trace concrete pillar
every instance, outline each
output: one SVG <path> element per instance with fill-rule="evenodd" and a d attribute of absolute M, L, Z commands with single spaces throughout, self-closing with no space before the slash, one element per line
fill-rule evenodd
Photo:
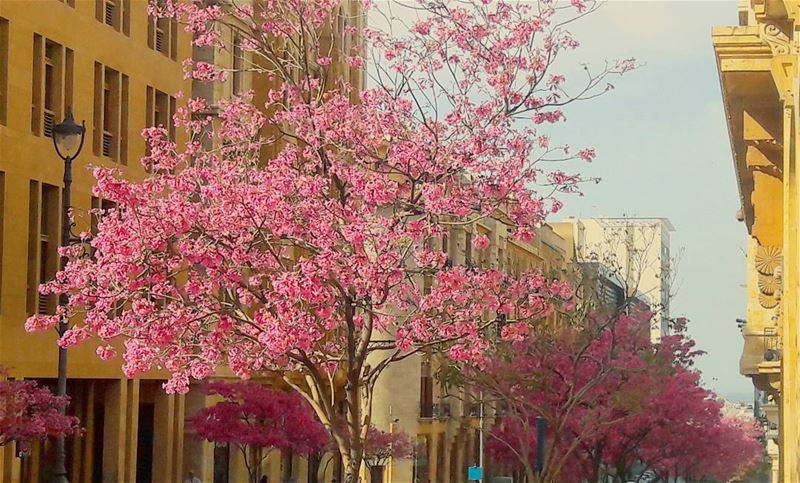
<path fill-rule="evenodd" d="M 71 438 L 67 440 L 66 444 L 72 446 L 71 469 L 69 476 L 69 481 L 74 482 L 79 482 L 82 470 L 82 453 L 81 449 L 83 444 L 82 438 Z M 87 405 L 86 396 L 86 381 L 75 381 L 72 383 L 80 389 L 74 392 L 70 404 L 82 425 L 86 419 L 86 409 Z"/>
<path fill-rule="evenodd" d="M 191 424 L 185 424 L 183 431 L 183 478 L 185 478 L 189 471 L 193 471 L 202 482 L 209 482 L 213 481 L 213 463 L 214 445 L 198 438 Z M 191 417 L 201 409 L 207 405 L 211 404 L 206 396 L 199 387 L 193 386 L 184 398 L 184 410 L 185 417 Z"/>
<path fill-rule="evenodd" d="M 443 461 L 444 469 L 444 481 L 452 481 L 452 477 L 450 474 L 451 464 L 451 460 L 454 456 L 452 452 L 452 447 L 453 447 L 449 438 L 445 438 L 444 447 L 444 457 Z"/>
<path fill-rule="evenodd" d="M 178 482 L 183 482 L 183 473 L 186 473 L 183 468 L 183 456 L 185 409 L 185 399 L 184 395 L 176 395 L 173 399 L 174 401 L 173 436 L 172 452 L 173 450 L 173 481 Z"/>
<path fill-rule="evenodd" d="M 85 413 L 86 417 L 82 422 L 85 429 L 85 433 L 82 446 L 83 450 L 82 467 L 82 481 L 91 481 L 93 464 L 93 458 L 94 436 L 95 432 L 94 427 L 95 423 L 94 419 L 95 413 L 96 381 L 88 381 L 87 386 L 85 405 Z"/>
<path fill-rule="evenodd" d="M 125 472 L 126 455 L 127 403 L 127 393 L 128 385 L 126 380 L 112 380 L 104 386 L 104 424 L 103 447 L 103 481 L 108 483 L 117 482 L 121 483 L 126 481 Z"/>
<path fill-rule="evenodd" d="M 126 449 L 125 453 L 126 457 L 124 470 L 125 474 L 125 481 L 132 482 L 136 481 L 138 437 L 139 408 L 140 390 L 140 381 L 137 379 L 127 381 L 128 391 L 127 389 L 126 408 L 127 412 L 126 425 Z"/>
<path fill-rule="evenodd" d="M 800 212 L 798 208 L 800 185 L 797 177 L 796 154 L 795 111 L 791 97 L 786 95 L 783 115 L 784 133 L 784 149 L 783 172 L 784 185 L 783 278 L 781 326 L 783 346 L 781 365 L 781 392 L 779 442 L 781 452 L 780 467 L 780 481 L 800 481 L 800 468 L 798 464 L 798 431 L 797 422 L 800 417 L 800 403 L 797 380 L 798 346 L 797 335 L 798 297 L 800 270 L 800 253 L 798 253 L 798 225 L 800 225 Z"/>
<path fill-rule="evenodd" d="M 229 469 L 229 481 L 234 482 L 249 482 L 249 476 L 244 461 L 244 457 L 241 451 L 236 446 L 231 446 L 230 452 Z M 275 480 L 273 476 L 270 476 L 270 480 L 275 481 L 280 481 L 280 479 Z"/>
<path fill-rule="evenodd" d="M 171 395 L 159 390 L 155 392 L 154 424 L 153 459 L 153 480 L 160 482 L 170 482 L 173 475 L 173 453 L 172 448 L 174 440 L 174 412 L 175 406 L 174 402 L 175 396 Z"/>

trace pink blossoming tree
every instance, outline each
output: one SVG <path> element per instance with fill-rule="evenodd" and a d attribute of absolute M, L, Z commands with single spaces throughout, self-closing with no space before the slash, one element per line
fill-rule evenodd
<path fill-rule="evenodd" d="M 537 273 L 511 274 L 451 265 L 440 248 L 443 237 L 483 220 L 507 226 L 512 237 L 527 241 L 548 213 L 560 208 L 556 193 L 576 191 L 581 176 L 563 172 L 551 161 L 593 160 L 592 148 L 575 149 L 550 142 L 546 126 L 565 121 L 564 106 L 608 91 L 607 78 L 633 68 L 632 61 L 612 62 L 595 72 L 588 69 L 571 85 L 557 69 L 562 54 L 579 46 L 564 26 L 593 10 L 593 2 L 420 1 L 381 9 L 389 25 L 410 27 L 395 35 L 390 27 L 369 29 L 340 11 L 338 0 L 265 0 L 248 5 L 163 0 L 152 12 L 184 21 L 198 47 L 226 48 L 219 25 L 237 30 L 248 58 L 243 68 L 274 86 L 266 92 L 247 93 L 215 107 L 193 98 L 175 119 L 189 134 L 189 141 L 180 146 L 169 140 L 166 129 L 147 129 L 149 153 L 142 161 L 153 174 L 143 181 L 129 181 L 110 169 L 96 169 L 96 194 L 117 204 L 100 220 L 90 259 L 77 246 L 66 250 L 71 262 L 41 291 L 69 295 L 70 305 L 51 316 L 33 316 L 27 323 L 28 330 L 47 330 L 65 316 L 76 324 L 59 341 L 67 347 L 97 336 L 100 357 L 112 357 L 116 340 L 124 341 L 124 371 L 131 376 L 158 366 L 172 372 L 166 391 L 186 392 L 191 379 L 203 379 L 225 364 L 241 377 L 275 372 L 307 400 L 332 435 L 343 459 L 347 483 L 354 480 L 363 460 L 375 383 L 386 367 L 423 350 L 445 352 L 457 360 L 479 361 L 489 344 L 497 316 L 505 319 L 504 338 L 520 338 L 572 293 L 566 283 L 548 281 Z M 186 73 L 198 81 L 223 82 L 231 71 L 187 58 Z M 337 72 L 365 72 L 370 58 L 370 88 L 359 92 Z M 353 42 L 334 42 L 331 32 L 337 30 Z M 337 423 L 339 401 L 344 401 L 344 424 Z M 210 107 L 219 108 L 216 120 L 207 114 Z"/>
<path fill-rule="evenodd" d="M 30 443 L 37 440 L 61 436 L 68 436 L 81 434 L 78 418 L 62 413 L 69 403 L 69 399 L 56 396 L 47 388 L 42 386 L 31 380 L 2 380 L 0 384 L 0 446 L 13 442 L 20 444 L 23 449 L 29 448 Z"/>
<path fill-rule="evenodd" d="M 414 450 L 412 441 L 408 434 L 402 431 L 394 432 L 387 432 L 379 430 L 373 426 L 369 430 L 365 444 L 364 451 L 364 461 L 370 472 L 370 478 L 372 483 L 382 483 L 385 465 L 392 459 L 397 460 L 411 458 Z"/>
<path fill-rule="evenodd" d="M 631 316 L 622 315 L 607 324 L 608 319 L 592 317 L 580 326 L 561 328 L 554 337 L 545 335 L 513 344 L 512 352 L 491 362 L 473 379 L 476 384 L 505 409 L 499 423 L 488 435 L 488 449 L 495 463 L 518 472 L 529 483 L 560 483 L 588 481 L 629 481 L 648 468 L 665 481 L 683 479 L 687 481 L 726 481 L 743 474 L 758 464 L 764 455 L 756 425 L 721 415 L 721 405 L 711 392 L 701 387 L 699 374 L 691 368 L 698 351 L 693 348 L 693 343 L 679 336 L 665 337 L 656 346 L 649 343 L 649 313 Z M 540 473 L 535 470 L 537 443 L 535 417 L 543 417 L 548 423 L 544 468 Z"/>
<path fill-rule="evenodd" d="M 223 400 L 210 407 L 203 408 L 189 419 L 198 436 L 211 442 L 231 444 L 240 450 L 252 482 L 256 483 L 260 477 L 261 464 L 272 449 L 292 452 L 301 455 L 308 455 L 319 452 L 328 446 L 330 439 L 327 431 L 303 398 L 299 395 L 266 387 L 254 382 L 231 382 L 217 381 L 205 385 L 206 394 L 222 396 Z"/>

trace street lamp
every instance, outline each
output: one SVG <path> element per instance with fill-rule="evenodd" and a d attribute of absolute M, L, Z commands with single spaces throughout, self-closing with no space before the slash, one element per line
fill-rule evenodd
<path fill-rule="evenodd" d="M 67 106 L 66 116 L 62 122 L 54 126 L 52 138 L 55 150 L 58 156 L 64 161 L 62 217 L 62 227 L 61 246 L 67 246 L 73 243 L 69 213 L 71 205 L 72 162 L 79 154 L 83 146 L 85 135 L 85 120 L 79 125 L 74 120 L 71 107 Z M 56 450 L 55 483 L 68 483 L 66 468 L 65 437 L 62 433 L 56 440 Z M 66 396 L 67 372 L 67 349 L 58 345 L 58 376 L 56 390 L 56 394 L 61 397 Z M 68 320 L 63 316 L 58 323 L 58 333 L 60 338 L 68 329 Z M 60 294 L 58 303 L 61 307 L 69 302 L 66 294 Z M 62 268 L 67 262 L 66 257 L 62 257 Z M 61 406 L 60 411 L 65 413 L 65 407 Z"/>

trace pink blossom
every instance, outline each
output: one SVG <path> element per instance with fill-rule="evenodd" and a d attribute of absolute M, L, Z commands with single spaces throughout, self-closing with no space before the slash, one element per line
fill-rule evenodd
<path fill-rule="evenodd" d="M 362 68 L 364 65 L 364 59 L 358 56 L 350 56 L 346 58 L 346 63 L 352 68 Z"/>
<path fill-rule="evenodd" d="M 596 152 L 594 148 L 587 148 L 580 150 L 577 155 L 579 158 L 587 162 L 589 162 L 593 161 L 596 156 Z"/>
<path fill-rule="evenodd" d="M 473 242 L 474 247 L 479 250 L 486 250 L 490 245 L 490 241 L 487 235 L 481 234 L 476 237 Z"/>

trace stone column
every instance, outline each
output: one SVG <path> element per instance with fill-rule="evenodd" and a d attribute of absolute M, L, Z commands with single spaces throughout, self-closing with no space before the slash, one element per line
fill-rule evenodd
<path fill-rule="evenodd" d="M 173 458 L 175 403 L 174 402 L 175 396 L 159 390 L 155 394 L 154 423 L 153 460 L 153 480 L 160 482 L 170 482 L 173 474 Z"/>
<path fill-rule="evenodd" d="M 127 380 L 113 380 L 104 386 L 104 402 L 103 467 L 103 482 L 125 482 L 126 431 L 127 421 L 126 409 L 127 403 Z"/>
<path fill-rule="evenodd" d="M 139 401 L 140 387 L 140 381 L 137 379 L 127 380 L 128 389 L 126 403 L 127 408 L 126 429 L 127 429 L 126 448 L 125 481 L 132 482 L 136 481 L 138 438 Z"/>
<path fill-rule="evenodd" d="M 783 148 L 784 211 L 782 297 L 781 331 L 783 346 L 781 365 L 780 432 L 779 443 L 781 451 L 780 472 L 781 481 L 800 481 L 800 468 L 798 468 L 798 433 L 797 422 L 800 417 L 797 378 L 798 348 L 797 335 L 798 298 L 800 267 L 800 259 L 798 251 L 798 227 L 800 223 L 800 211 L 798 211 L 798 192 L 800 188 L 798 184 L 796 160 L 796 128 L 794 107 L 792 97 L 788 92 L 784 100 L 783 121 Z"/>

